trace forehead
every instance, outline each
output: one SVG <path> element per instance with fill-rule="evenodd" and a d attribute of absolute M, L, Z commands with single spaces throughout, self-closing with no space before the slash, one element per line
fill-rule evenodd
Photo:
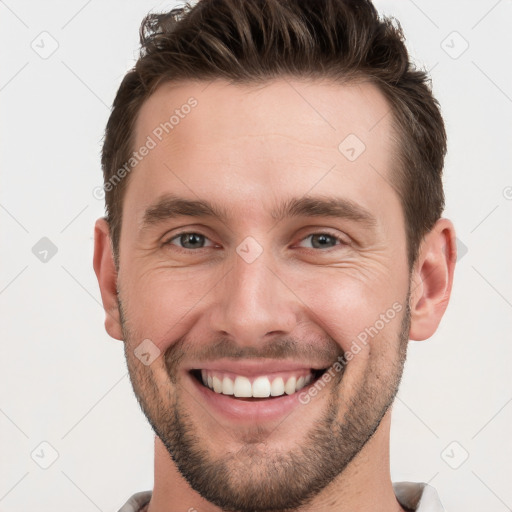
<path fill-rule="evenodd" d="M 222 80 L 211 82 L 187 82 L 164 84 L 142 105 L 136 124 L 134 151 L 145 146 L 152 146 L 131 174 L 125 200 L 139 213 L 158 196 L 167 192 L 239 206 L 255 214 L 268 202 L 282 195 L 296 196 L 314 192 L 359 197 L 360 201 L 375 208 L 388 202 L 391 196 L 397 205 L 398 199 L 390 180 L 394 151 L 392 117 L 389 105 L 375 85 L 369 83 L 339 84 L 328 81 L 310 81 L 280 78 L 263 84 L 231 84 Z"/>
<path fill-rule="evenodd" d="M 194 139 L 213 140 L 244 136 L 265 138 L 269 141 L 271 135 L 293 137 L 312 144 L 321 143 L 335 148 L 345 135 L 352 132 L 376 151 L 382 147 L 378 142 L 389 143 L 382 139 L 382 134 L 391 131 L 391 114 L 389 105 L 377 87 L 370 82 L 360 83 L 340 84 L 327 80 L 301 80 L 289 78 L 282 78 L 259 84 L 231 84 L 223 80 L 209 82 L 183 82 L 163 84 L 142 106 L 136 124 L 136 142 L 142 142 L 146 135 L 154 132 L 161 123 L 170 122 L 171 129 L 160 134 L 165 139 L 170 139 L 165 135 L 189 135 L 183 133 L 185 124 L 188 132 L 194 131 Z M 187 105 L 192 102 L 197 104 L 191 108 Z M 182 136 L 180 143 L 187 143 Z M 158 129 L 155 136 L 159 138 Z"/>

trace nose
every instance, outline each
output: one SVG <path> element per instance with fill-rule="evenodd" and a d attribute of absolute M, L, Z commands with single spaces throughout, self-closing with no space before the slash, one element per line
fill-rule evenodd
<path fill-rule="evenodd" d="M 272 256 L 264 251 L 256 260 L 249 263 L 237 254 L 232 268 L 215 288 L 215 300 L 211 316 L 211 328 L 218 334 L 227 335 L 234 339 L 239 346 L 252 346 L 261 345 L 267 336 L 274 335 L 285 336 L 292 332 L 297 324 L 299 300 L 280 277 L 272 261 Z"/>

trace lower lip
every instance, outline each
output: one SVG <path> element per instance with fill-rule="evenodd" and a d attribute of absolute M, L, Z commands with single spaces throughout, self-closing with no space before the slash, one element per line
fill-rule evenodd
<path fill-rule="evenodd" d="M 217 393 L 198 382 L 196 378 L 187 372 L 188 377 L 192 384 L 194 389 L 199 393 L 201 400 L 207 404 L 209 409 L 231 421 L 250 423 L 267 421 L 278 420 L 289 414 L 296 408 L 304 405 L 299 400 L 299 395 L 306 391 L 316 382 L 314 381 L 300 390 L 290 395 L 285 395 L 267 400 L 247 401 L 238 399 L 231 396 Z"/>

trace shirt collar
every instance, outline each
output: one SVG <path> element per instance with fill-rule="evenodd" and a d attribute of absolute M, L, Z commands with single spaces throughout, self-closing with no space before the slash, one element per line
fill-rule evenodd
<path fill-rule="evenodd" d="M 398 501 L 403 506 L 411 509 L 417 512 L 444 512 L 444 509 L 439 499 L 437 491 L 431 486 L 425 483 L 407 482 L 393 482 L 393 488 Z"/>

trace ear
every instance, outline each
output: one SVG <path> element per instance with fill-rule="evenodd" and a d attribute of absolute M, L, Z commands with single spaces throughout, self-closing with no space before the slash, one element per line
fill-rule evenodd
<path fill-rule="evenodd" d="M 115 339 L 122 340 L 123 338 L 119 313 L 117 295 L 117 273 L 114 262 L 111 244 L 110 231 L 108 224 L 105 218 L 101 218 L 96 221 L 94 235 L 94 251 L 93 266 L 98 280 L 104 309 L 106 314 L 105 321 L 105 328 L 108 334 Z"/>
<path fill-rule="evenodd" d="M 421 245 L 416 263 L 414 267 L 411 279 L 411 295 L 410 299 L 411 317 L 411 323 L 409 338 L 418 341 L 427 339 L 435 333 L 448 305 L 452 287 L 456 258 L 456 243 L 455 232 L 452 222 L 443 218 L 438 220 L 432 229 L 425 237 Z"/>

